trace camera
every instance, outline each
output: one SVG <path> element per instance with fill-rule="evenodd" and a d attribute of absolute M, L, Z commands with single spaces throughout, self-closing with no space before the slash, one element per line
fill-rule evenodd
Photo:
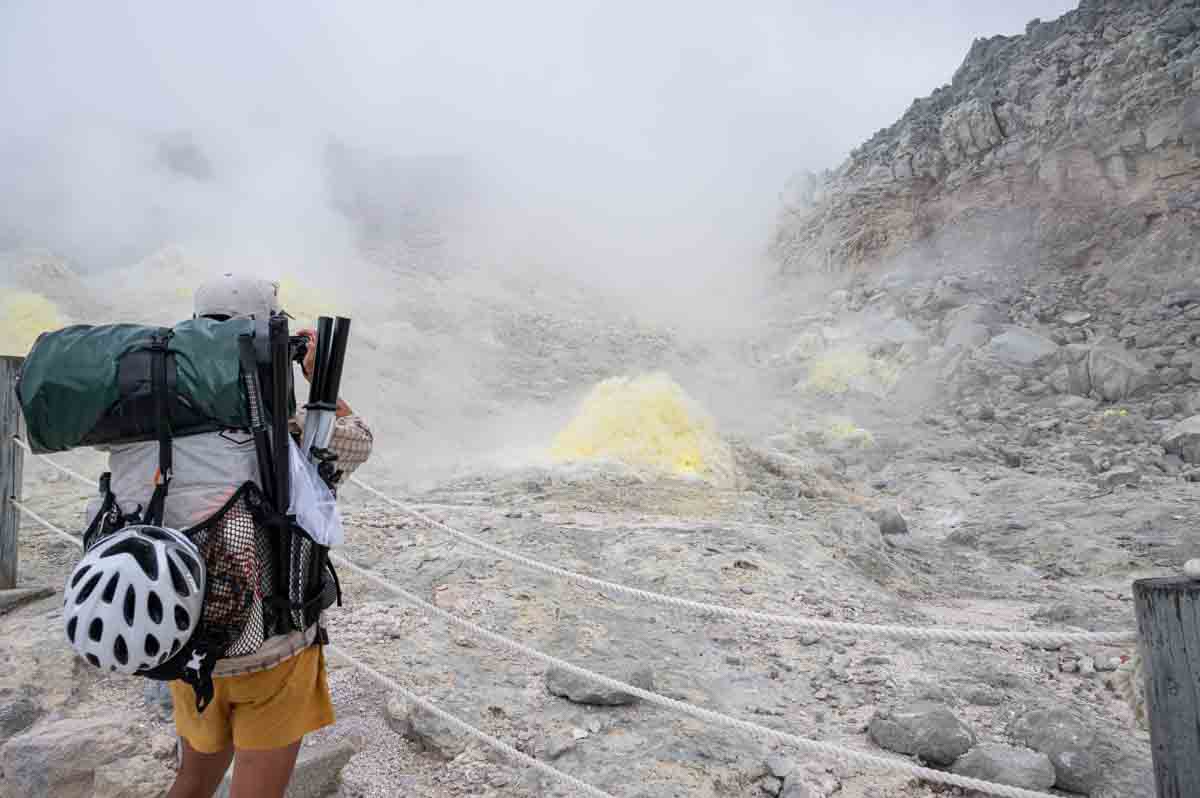
<path fill-rule="evenodd" d="M 295 336 L 289 336 L 289 354 L 290 360 L 301 365 L 307 355 L 309 344 L 309 338 L 300 334 Z"/>

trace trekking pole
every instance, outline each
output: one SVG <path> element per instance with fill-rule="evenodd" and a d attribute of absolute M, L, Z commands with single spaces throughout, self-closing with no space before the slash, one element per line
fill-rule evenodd
<path fill-rule="evenodd" d="M 306 405 L 307 414 L 302 441 L 301 450 L 310 461 L 318 466 L 329 459 L 328 448 L 332 435 L 351 320 L 343 317 L 320 317 L 318 321 L 318 336 L 313 373 L 311 377 L 309 401 Z"/>

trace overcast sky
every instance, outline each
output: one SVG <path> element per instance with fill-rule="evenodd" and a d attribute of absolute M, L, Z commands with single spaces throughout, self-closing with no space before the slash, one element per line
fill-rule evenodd
<path fill-rule="evenodd" d="M 7 0 L 0 7 L 0 175 L 0 221 L 64 243 L 79 257 L 134 251 L 151 208 L 202 237 L 244 240 L 252 229 L 304 251 L 314 236 L 337 235 L 323 213 L 314 144 L 327 133 L 386 154 L 465 154 L 499 176 L 511 201 L 577 243 L 594 263 L 631 250 L 655 257 L 734 257 L 769 231 L 776 197 L 791 171 L 835 167 L 855 145 L 895 120 L 914 99 L 949 81 L 975 37 L 1021 33 L 1030 18 L 1053 19 L 1078 4 L 1064 0 L 927 0 L 901 4 L 890 0 L 760 0 L 748 3 L 509 0 L 503 3 L 427 2 L 89 3 Z M 237 177 L 206 193 L 149 177 L 143 135 L 173 129 L 190 129 L 220 163 L 236 165 Z"/>

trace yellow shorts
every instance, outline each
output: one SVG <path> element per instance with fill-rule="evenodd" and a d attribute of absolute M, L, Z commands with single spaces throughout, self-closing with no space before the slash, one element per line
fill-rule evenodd
<path fill-rule="evenodd" d="M 214 678 L 214 697 L 202 714 L 196 712 L 194 691 L 183 681 L 169 682 L 173 699 L 177 732 L 195 749 L 203 753 L 215 753 L 227 749 L 231 743 L 238 749 L 265 750 L 285 747 L 311 732 L 333 723 L 335 716 L 326 678 L 325 662 L 321 645 L 312 645 L 302 652 L 267 670 L 233 676 Z"/>

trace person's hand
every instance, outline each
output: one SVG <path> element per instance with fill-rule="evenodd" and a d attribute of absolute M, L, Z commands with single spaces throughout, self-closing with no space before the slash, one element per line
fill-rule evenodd
<path fill-rule="evenodd" d="M 299 335 L 305 336 L 308 340 L 307 351 L 301 365 L 302 372 L 305 379 L 311 382 L 313 371 L 315 367 L 315 363 L 317 340 L 317 333 L 315 329 L 307 328 L 299 331 Z"/>

